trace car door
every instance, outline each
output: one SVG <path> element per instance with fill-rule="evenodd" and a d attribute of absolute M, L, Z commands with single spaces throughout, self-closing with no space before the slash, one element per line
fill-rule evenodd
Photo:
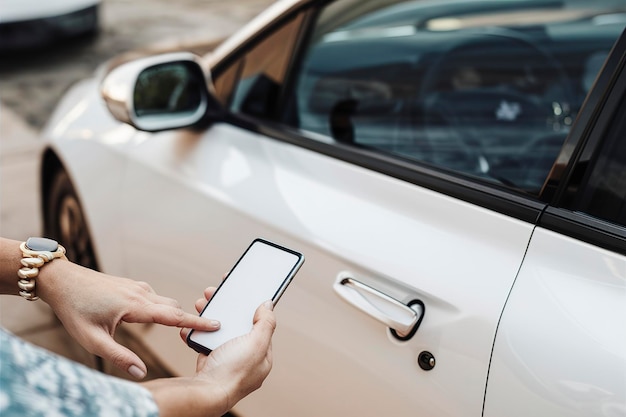
<path fill-rule="evenodd" d="M 406 16 L 406 12 L 384 3 L 339 1 L 290 10 L 239 47 L 212 64 L 216 92 L 229 113 L 204 130 L 136 134 L 126 172 L 123 202 L 126 263 L 129 275 L 150 282 L 158 292 L 172 295 L 189 307 L 207 284 L 217 284 L 254 237 L 264 237 L 303 252 L 308 260 L 276 308 L 279 326 L 274 339 L 275 368 L 261 390 L 242 401 L 234 411 L 243 416 L 395 415 L 481 416 L 491 353 L 499 318 L 523 259 L 536 221 L 545 206 L 536 192 L 537 176 L 521 174 L 536 171 L 545 176 L 550 166 L 533 165 L 506 171 L 507 149 L 461 143 L 456 136 L 464 127 L 441 124 L 451 100 L 469 99 L 428 90 L 428 100 L 412 100 L 420 86 L 412 76 L 429 67 L 431 80 L 452 67 L 421 65 L 433 51 L 432 44 L 456 40 L 450 34 L 387 36 L 393 25 L 381 28 L 378 23 Z M 145 340 L 177 372 L 192 371 L 193 353 L 176 340 L 172 330 L 145 327 Z M 519 97 L 516 92 L 501 96 L 488 89 L 480 94 L 496 104 Z M 416 323 L 407 333 L 391 329 L 407 315 Z M 548 140 L 542 156 L 559 149 L 563 136 L 556 135 L 556 147 Z M 416 120 L 414 110 L 428 103 L 429 118 Z M 504 185 L 513 178 L 522 181 L 528 192 Z M 500 132 L 514 130 L 520 125 L 487 127 Z M 568 129 L 565 117 L 553 120 L 563 132 Z M 511 141 L 512 150 L 536 145 Z M 489 41 L 490 51 L 501 50 L 501 43 Z M 516 113 L 516 106 L 503 106 L 503 113 Z M 498 177 L 487 174 L 498 167 Z M 435 140 L 434 147 L 420 148 Z"/>
<path fill-rule="evenodd" d="M 626 37 L 621 38 L 586 106 L 587 110 L 578 121 L 581 135 L 579 157 L 563 175 L 570 180 L 556 192 L 554 201 L 542 216 L 531 240 L 528 251 L 504 312 L 498 331 L 489 375 L 484 416 L 525 416 L 532 415 L 569 416 L 617 416 L 626 414 L 626 260 L 626 150 L 624 113 L 626 109 L 626 75 L 623 65 Z"/>

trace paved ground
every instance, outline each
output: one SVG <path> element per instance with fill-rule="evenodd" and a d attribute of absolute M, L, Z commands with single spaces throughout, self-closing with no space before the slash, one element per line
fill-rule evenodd
<path fill-rule="evenodd" d="M 41 149 L 38 134 L 50 115 L 55 105 L 69 86 L 92 73 L 100 64 L 120 53 L 138 49 L 150 49 L 177 45 L 195 48 L 200 44 L 211 44 L 233 32 L 270 4 L 272 0 L 104 0 L 101 12 L 101 32 L 96 38 L 76 40 L 52 47 L 0 57 L 0 235 L 19 240 L 41 233 L 41 222 L 38 209 L 37 186 L 37 158 Z M 41 302 L 30 303 L 16 297 L 0 296 L 0 324 L 30 341 L 91 366 L 96 366 L 96 359 L 70 339 L 45 304 Z M 128 344 L 147 361 L 150 378 L 168 374 L 148 357 L 141 355 L 141 346 L 126 338 L 122 329 L 119 339 Z"/>

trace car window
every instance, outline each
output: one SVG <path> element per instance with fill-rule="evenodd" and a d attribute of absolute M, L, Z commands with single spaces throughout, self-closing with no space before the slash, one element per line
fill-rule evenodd
<path fill-rule="evenodd" d="M 292 55 L 292 50 L 302 23 L 303 15 L 299 14 L 261 39 L 256 41 L 236 60 L 216 76 L 214 82 L 216 93 L 219 100 L 232 111 L 262 118 L 271 117 L 279 93 L 285 79 L 286 71 Z"/>
<path fill-rule="evenodd" d="M 623 2 L 604 0 L 593 2 L 479 1 L 378 1 L 364 5 L 354 0 L 339 0 L 321 9 L 301 57 L 283 116 L 285 122 L 303 131 L 316 133 L 310 137 L 367 149 L 538 195 L 582 103 L 609 51 L 626 24 L 626 7 Z"/>
<path fill-rule="evenodd" d="M 626 226 L 626 140 L 624 140 L 626 133 L 626 120 L 623 116 L 626 111 L 626 100 L 623 98 L 612 123 L 609 131 L 605 136 L 602 144 L 590 161 L 586 170 L 586 174 L 581 183 L 580 190 L 574 200 L 571 208 L 575 211 L 579 211 L 600 219 L 624 226 Z"/>

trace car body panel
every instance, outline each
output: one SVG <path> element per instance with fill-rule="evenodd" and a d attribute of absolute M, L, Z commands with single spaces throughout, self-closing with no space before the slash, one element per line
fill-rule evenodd
<path fill-rule="evenodd" d="M 73 86 L 67 93 L 58 105 L 42 133 L 49 142 L 51 152 L 58 157 L 79 193 L 86 219 L 91 233 L 99 238 L 93 241 L 100 268 L 112 274 L 124 274 L 124 269 L 121 248 L 121 224 L 118 220 L 120 207 L 115 202 L 117 193 L 121 188 L 126 164 L 123 155 L 127 139 L 133 136 L 135 130 L 129 126 L 116 121 L 107 110 L 98 92 L 98 81 L 94 79 L 87 79 Z M 43 206 L 44 213 L 51 208 Z"/>
<path fill-rule="evenodd" d="M 498 330 L 489 377 L 484 416 L 509 416 L 548 415 L 556 417 L 617 416 L 626 414 L 626 333 L 623 327 L 626 317 L 626 258 L 544 229 L 538 228 L 533 235 L 529 250 L 508 302 Z"/>
<path fill-rule="evenodd" d="M 167 294 L 190 306 L 206 285 L 216 285 L 251 239 L 262 236 L 302 251 L 308 259 L 277 308 L 281 324 L 275 340 L 277 384 L 268 381 L 259 400 L 277 404 L 272 408 L 258 407 L 252 399 L 241 404 L 257 410 L 254 415 L 287 414 L 297 409 L 309 409 L 312 416 L 344 409 L 344 413 L 394 407 L 401 415 L 418 406 L 440 415 L 479 414 L 482 404 L 488 361 L 498 319 L 530 238 L 532 225 L 312 152 L 230 126 L 217 124 L 203 135 L 192 131 L 163 132 L 151 135 L 139 131 L 128 143 L 122 193 L 124 274 L 151 283 L 159 293 Z M 417 298 L 427 306 L 424 320 L 413 341 L 400 343 L 387 334 L 384 327 L 351 307 L 333 293 L 333 282 L 344 271 L 406 303 Z M 290 371 L 299 374 L 332 374 L 335 380 L 368 381 L 374 373 L 381 379 L 365 391 L 385 392 L 384 398 L 362 398 L 358 383 L 353 390 L 343 387 L 341 400 L 321 403 L 305 394 L 319 385 L 319 377 L 311 378 L 311 384 L 283 399 Z M 172 330 L 154 326 L 141 332 L 145 340 L 160 344 L 159 354 L 174 369 L 191 371 L 193 353 L 172 336 Z M 437 370 L 427 374 L 416 365 L 420 350 L 431 350 L 438 358 Z M 303 360 L 303 352 L 287 348 L 296 345 L 338 362 Z M 398 367 L 376 359 L 380 352 L 393 351 Z M 403 400 L 418 388 L 428 393 L 411 401 Z M 448 394 L 464 400 L 450 404 L 442 400 Z M 401 381 L 401 390 L 385 381 Z M 369 340 L 376 345 L 363 346 L 360 340 Z M 338 389 L 337 382 L 327 388 Z M 292 295 L 298 304 L 289 303 Z"/>

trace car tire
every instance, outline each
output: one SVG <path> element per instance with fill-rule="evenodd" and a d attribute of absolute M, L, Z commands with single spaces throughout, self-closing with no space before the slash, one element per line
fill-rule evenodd
<path fill-rule="evenodd" d="M 55 174 L 51 184 L 44 217 L 44 230 L 47 236 L 56 240 L 65 247 L 68 259 L 83 266 L 96 270 L 98 267 L 92 241 L 81 204 L 69 177 L 65 171 L 61 170 Z"/>

